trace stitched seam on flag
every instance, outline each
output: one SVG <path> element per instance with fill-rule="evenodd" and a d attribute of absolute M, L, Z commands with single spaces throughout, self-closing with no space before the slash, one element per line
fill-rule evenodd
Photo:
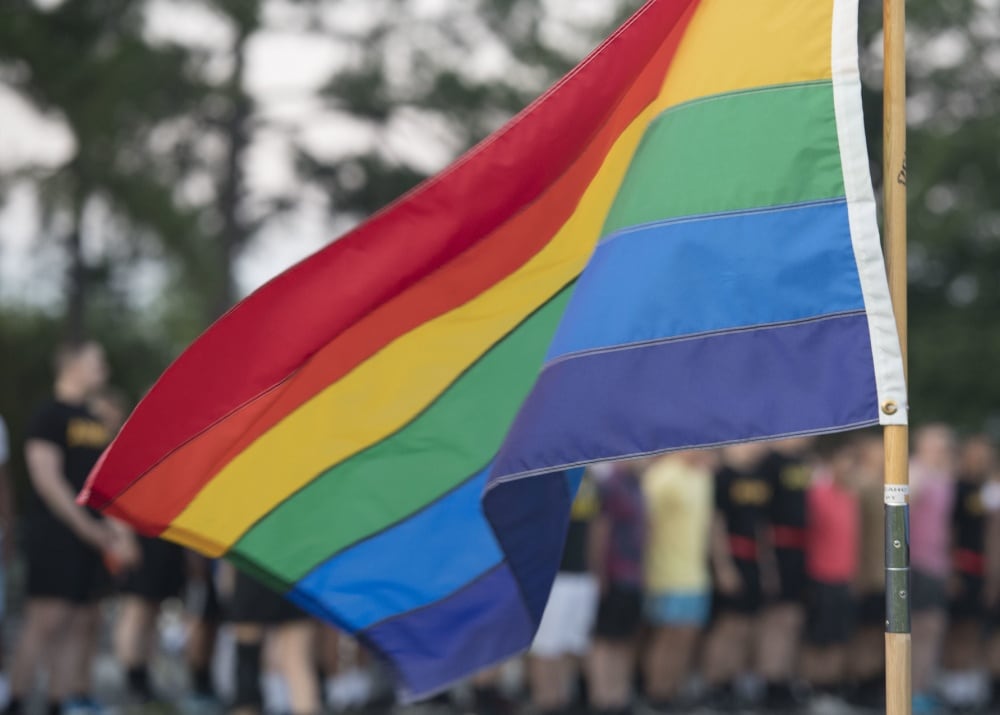
<path fill-rule="evenodd" d="M 423 504 L 418 508 L 373 531 L 364 534 L 327 555 L 296 578 L 296 582 L 306 578 L 328 562 L 352 549 L 365 543 L 420 515 L 467 484 L 474 479 L 486 469 L 494 459 L 494 455 L 478 469 L 431 500 Z M 239 543 L 238 540 L 234 546 L 233 551 L 244 558 L 244 553 L 237 547 Z M 282 583 L 288 583 L 285 579 L 281 578 Z M 266 516 L 257 521 L 257 523 L 263 520 Z M 245 533 L 251 532 L 252 528 Z M 256 559 L 249 559 L 256 562 Z"/>
<path fill-rule="evenodd" d="M 366 632 L 372 630 L 392 621 L 435 607 L 442 602 L 454 597 L 473 586 L 503 567 L 510 565 L 507 559 L 503 558 L 498 562 L 447 594 L 433 601 L 382 619 L 357 632 Z M 526 607 L 522 597 L 522 606 Z M 512 568 L 510 575 L 514 576 Z M 515 584 L 518 579 L 514 578 Z"/>
<path fill-rule="evenodd" d="M 683 342 L 719 336 L 782 328 L 843 318 L 853 316 L 865 315 L 865 309 L 841 311 L 791 320 L 763 323 L 660 338 L 589 349 L 564 354 L 552 359 L 542 369 L 540 375 L 550 368 L 567 361 L 592 355 L 612 353 L 666 344 Z"/>
<path fill-rule="evenodd" d="M 879 424 L 879 420 L 877 418 L 831 427 L 824 427 L 815 429 L 780 433 L 758 437 L 744 438 L 706 443 L 698 443 L 623 454 L 617 452 L 611 455 L 590 458 L 569 463 L 563 463 L 491 478 L 483 494 L 496 487 L 511 482 L 552 472 L 581 467 L 600 462 L 613 460 L 617 461 L 695 449 L 711 449 L 734 444 L 757 442 L 766 442 L 794 437 L 829 434 L 854 430 Z"/>
<path fill-rule="evenodd" d="M 297 367 L 272 385 L 262 389 L 259 393 L 249 398 L 167 451 L 159 458 L 113 495 L 104 497 L 102 505 L 95 507 L 102 511 L 112 505 L 124 494 L 172 455 L 210 431 L 244 409 L 280 388 L 296 376 L 304 367 L 325 345 L 339 337 L 344 331 L 340 332 L 308 357 Z M 506 130 L 489 136 L 443 171 L 410 190 L 382 209 L 374 213 L 365 223 L 370 222 L 394 209 L 397 204 L 401 204 L 411 195 L 424 190 L 424 184 L 431 184 L 442 181 L 446 175 L 454 172 L 464 163 L 468 162 L 488 145 L 495 142 L 515 125 L 522 122 L 537 109 L 537 105 L 591 62 L 584 62 L 579 65 L 512 119 Z M 550 187 L 566 176 L 584 152 L 590 141 L 606 127 L 615 111 L 621 104 L 625 96 L 632 87 L 630 84 L 617 99 L 613 108 L 609 110 L 604 119 L 593 131 L 581 151 L 569 162 L 564 170 L 533 200 L 526 203 L 513 213 L 492 231 L 481 238 L 486 238 L 493 234 L 539 201 Z M 648 7 L 641 9 L 594 51 L 593 55 L 589 58 L 593 61 L 607 50 L 612 41 L 648 11 Z M 393 296 L 392 300 L 397 299 L 426 281 L 432 280 L 444 266 L 442 266 L 417 280 L 404 291 Z M 220 459 L 210 473 L 214 476 L 236 456 Z M 388 343 L 350 369 L 352 370 L 365 361 L 369 360 L 390 345 L 405 333 L 396 336 Z M 657 101 L 659 94 L 651 98 L 630 121 L 628 127 L 653 103 Z M 513 275 L 508 274 L 470 298 L 469 302 L 485 291 Z M 352 326 L 362 321 L 386 303 L 382 303 L 358 318 Z M 480 242 L 476 241 L 449 261 L 448 265 Z M 540 245 L 537 251 L 527 258 L 524 265 L 540 252 L 548 244 Z M 239 303 L 229 309 L 219 320 L 220 321 L 237 308 Z M 240 439 L 254 428 L 250 425 L 241 432 Z M 454 306 L 447 312 L 434 316 L 433 320 L 462 306 Z M 157 381 L 157 385 L 170 370 L 169 366 L 167 370 Z M 270 429 L 275 427 L 283 420 L 278 420 Z M 691 0 L 690 4 L 695 4 L 701 0 Z M 254 421 L 254 425 L 264 417 L 262 416 Z M 659 45 L 650 58 L 660 49 Z M 412 328 L 418 329 L 423 323 Z M 351 373 L 348 371 L 341 379 Z M 669 62 L 665 70 L 669 70 Z M 281 278 L 277 276 L 272 281 Z M 272 282 L 268 281 L 265 286 Z"/>
<path fill-rule="evenodd" d="M 524 592 L 522 584 L 512 563 L 505 557 L 482 573 L 448 594 L 429 603 L 392 616 L 386 617 L 354 633 L 360 633 L 372 629 L 384 623 L 430 607 L 453 596 L 484 578 L 505 564 L 509 566 L 524 611 L 530 618 L 531 612 Z M 336 552 L 302 576 L 290 587 L 289 592 L 295 590 L 296 585 L 318 568 L 331 559 L 350 548 L 377 535 L 372 534 Z M 446 495 L 440 497 L 411 515 L 399 520 L 392 525 L 377 533 L 381 533 L 424 511 Z M 506 553 L 496 534 L 495 530 L 491 521 L 484 512 L 482 517 L 493 532 L 501 553 Z M 257 559 L 240 554 L 240 558 L 251 563 L 258 569 L 269 570 Z M 449 492 L 454 491 L 463 486 L 480 474 L 482 468 L 471 475 Z M 313 598 L 305 590 L 297 592 L 314 604 L 320 605 L 319 601 Z M 570 492 L 568 486 L 564 482 L 563 487 L 567 499 L 567 503 L 571 503 L 573 496 Z M 350 632 L 351 628 L 345 628 L 346 624 L 338 622 L 337 625 Z M 488 481 L 483 494 L 490 490 Z M 330 612 L 324 607 L 320 606 L 323 613 Z M 489 465 L 488 461 L 484 468 Z M 286 583 L 282 578 L 282 583 Z"/>
<path fill-rule="evenodd" d="M 771 93 L 794 89 L 825 86 L 832 86 L 832 79 L 827 79 L 808 80 L 740 89 L 708 95 L 685 101 L 668 107 L 650 121 L 649 129 L 671 114 L 703 104 L 706 104 L 725 99 L 757 94 Z"/>
<path fill-rule="evenodd" d="M 728 210 L 664 219 L 642 223 L 620 229 L 602 239 L 594 253 L 598 252 L 606 245 L 615 241 L 620 238 L 651 228 L 658 228 L 711 221 L 722 218 L 730 218 L 783 213 L 805 208 L 828 206 L 842 204 L 846 206 L 847 202 L 846 197 L 841 196 L 829 198 L 810 200 L 764 207 Z"/>
<path fill-rule="evenodd" d="M 834 105 L 841 165 L 847 203 L 851 240 L 863 297 L 869 316 L 869 340 L 879 404 L 890 398 L 905 406 L 892 417 L 880 411 L 881 424 L 907 424 L 907 387 L 891 297 L 887 281 L 883 254 L 879 236 L 876 204 L 869 167 L 862 103 L 857 40 L 858 0 L 834 0 L 831 54 Z"/>
<path fill-rule="evenodd" d="M 374 645 L 374 641 L 370 640 L 366 634 L 370 631 L 389 622 L 432 607 L 462 592 L 490 575 L 505 565 L 509 565 L 506 559 L 502 559 L 457 588 L 442 597 L 431 602 L 400 613 L 389 616 L 363 628 L 357 629 L 349 626 L 321 601 L 305 590 L 300 590 L 297 586 L 288 592 L 295 591 L 298 597 L 312 604 L 319 611 L 325 614 L 346 632 L 360 639 L 364 638 L 370 644 Z"/>
<path fill-rule="evenodd" d="M 308 487 L 326 472 L 374 448 L 383 442 L 397 435 L 422 416 L 435 404 L 445 396 L 451 388 L 489 352 L 536 314 L 573 287 L 579 277 L 574 277 L 551 296 L 527 315 L 516 325 L 497 339 L 482 355 L 463 369 L 439 394 L 408 421 L 380 440 L 361 449 L 319 471 L 305 483 L 291 493 L 283 500 L 274 506 L 272 510 L 260 515 L 228 548 L 220 542 L 172 523 L 168 525 L 173 533 L 182 534 L 198 543 L 209 545 L 214 551 L 223 550 L 227 552 L 273 511 Z"/>
<path fill-rule="evenodd" d="M 357 639 L 366 649 L 375 654 L 383 664 L 388 666 L 391 671 L 396 672 L 394 665 L 390 660 L 368 637 L 364 631 L 353 629 L 337 615 L 332 609 L 328 608 L 320 601 L 304 591 L 291 588 L 284 593 L 282 597 L 287 598 L 294 592 L 298 598 L 311 604 L 314 609 L 339 629 Z"/>

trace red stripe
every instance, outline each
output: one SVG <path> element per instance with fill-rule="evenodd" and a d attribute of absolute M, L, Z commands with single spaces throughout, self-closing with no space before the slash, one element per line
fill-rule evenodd
<path fill-rule="evenodd" d="M 626 26 L 549 94 L 452 167 L 355 231 L 267 284 L 219 321 L 171 366 L 130 419 L 89 488 L 88 502 L 101 508 L 177 448 L 209 428 L 206 451 L 184 456 L 182 469 L 183 485 L 171 475 L 171 505 L 164 505 L 162 492 L 153 496 L 155 509 L 180 510 L 210 475 L 204 472 L 238 451 L 298 405 L 401 334 L 475 296 L 510 273 L 544 246 L 569 214 L 599 164 L 594 132 L 611 118 L 624 119 L 626 110 L 612 111 L 630 87 L 629 119 L 619 126 L 615 137 L 654 95 L 677 42 L 661 48 L 666 28 L 680 27 L 694 9 L 694 0 L 672 3 L 655 0 L 638 15 L 643 20 Z M 286 387 L 269 392 L 320 350 L 334 355 Z M 579 158 L 578 164 L 544 202 L 529 205 Z M 662 63 L 655 71 L 642 68 L 656 51 Z M 317 295 L 337 310 L 315 310 Z M 281 326 L 280 337 L 260 326 Z M 514 216 L 508 230 L 494 231 Z M 420 250 L 414 252 L 414 236 L 419 236 Z M 605 141 L 613 130 L 603 127 Z"/>

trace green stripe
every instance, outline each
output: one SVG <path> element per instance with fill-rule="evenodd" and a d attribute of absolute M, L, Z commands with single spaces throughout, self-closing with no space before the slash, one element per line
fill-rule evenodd
<path fill-rule="evenodd" d="M 561 291 L 478 360 L 427 409 L 399 432 L 327 471 L 277 507 L 238 541 L 233 550 L 236 562 L 248 558 L 291 585 L 319 563 L 352 544 L 395 523 L 427 505 L 482 469 L 495 456 L 518 410 L 536 380 L 547 349 L 571 293 L 572 285 Z"/>
<path fill-rule="evenodd" d="M 788 85 L 719 95 L 685 104 L 664 112 L 651 124 L 641 142 L 605 224 L 604 236 L 626 227 L 676 217 L 771 206 L 844 196 L 844 191 L 831 82 Z"/>

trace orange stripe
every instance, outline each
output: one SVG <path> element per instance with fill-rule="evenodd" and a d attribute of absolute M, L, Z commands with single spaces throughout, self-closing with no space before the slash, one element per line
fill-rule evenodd
<path fill-rule="evenodd" d="M 462 304 L 514 271 L 542 248 L 574 212 L 579 199 L 599 169 L 615 140 L 657 95 L 685 26 L 693 11 L 693 4 L 681 25 L 647 65 L 602 128 L 571 167 L 537 201 L 506 222 L 502 227 L 426 280 L 383 305 L 325 346 L 297 374 L 273 391 L 233 413 L 173 453 L 132 484 L 106 509 L 107 513 L 140 522 L 148 533 L 161 533 L 217 471 L 287 415 L 376 352 L 394 338 Z M 156 485 L 169 483 L 169 491 Z M 538 237 L 533 241 L 525 241 L 525 236 Z"/>

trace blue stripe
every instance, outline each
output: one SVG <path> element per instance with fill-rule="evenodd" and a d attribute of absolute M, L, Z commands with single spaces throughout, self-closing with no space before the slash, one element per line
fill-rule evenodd
<path fill-rule="evenodd" d="M 864 304 L 853 251 L 845 201 L 839 200 L 772 209 L 678 220 L 629 228 L 600 244 L 579 281 L 548 353 L 548 359 L 592 349 L 726 329 L 782 322 L 862 309 Z"/>
<path fill-rule="evenodd" d="M 508 475 L 560 469 L 570 465 L 681 448 L 850 428 L 878 422 L 878 409 L 867 319 L 862 313 L 778 326 L 772 326 L 580 355 L 548 365 L 519 414 L 496 461 L 494 480 Z"/>
<path fill-rule="evenodd" d="M 378 622 L 434 602 L 452 593 L 500 562 L 503 556 L 483 513 L 480 501 L 489 467 L 462 486 L 400 524 L 335 556 L 317 567 L 297 583 L 289 597 L 304 608 L 311 609 L 311 603 L 320 602 L 337 614 L 337 621 L 352 630 L 362 630 Z"/>
<path fill-rule="evenodd" d="M 530 643 L 537 625 L 527 614 L 513 575 L 506 564 L 502 564 L 468 586 L 438 603 L 380 624 L 361 635 L 364 641 L 392 660 L 394 669 L 405 687 L 404 697 L 413 698 L 427 695 L 471 673 L 500 661 L 525 649 Z"/>

